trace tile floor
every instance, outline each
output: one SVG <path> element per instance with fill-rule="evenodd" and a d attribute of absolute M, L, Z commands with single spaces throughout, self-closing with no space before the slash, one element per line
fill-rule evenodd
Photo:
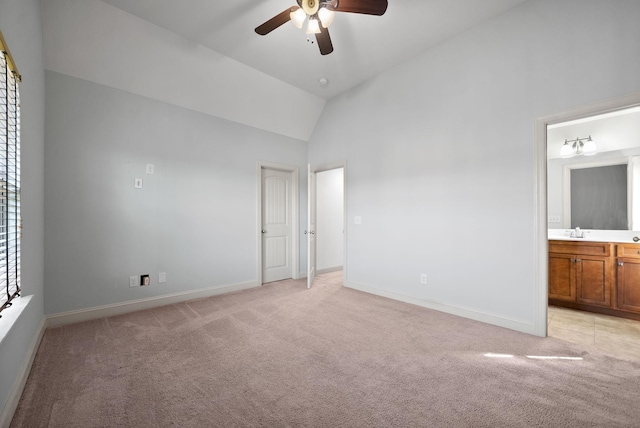
<path fill-rule="evenodd" d="M 640 362 L 640 321 L 632 320 L 553 306 L 549 306 L 548 315 L 548 335 L 552 337 L 589 347 L 594 347 L 598 350 L 612 354 L 622 358 Z"/>

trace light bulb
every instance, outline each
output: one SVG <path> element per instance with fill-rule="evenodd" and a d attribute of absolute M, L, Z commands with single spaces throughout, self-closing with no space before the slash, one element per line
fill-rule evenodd
<path fill-rule="evenodd" d="M 308 23 L 308 27 L 306 33 L 307 34 L 316 34 L 321 33 L 320 27 L 317 19 L 314 19 L 310 18 Z"/>
<path fill-rule="evenodd" d="M 561 157 L 564 158 L 568 158 L 573 156 L 573 150 L 571 146 L 572 145 L 569 145 L 567 140 L 565 140 L 565 142 L 561 149 L 560 154 Z"/>
<path fill-rule="evenodd" d="M 318 16 L 324 28 L 328 28 L 331 24 L 333 21 L 335 17 L 335 12 L 325 7 L 321 7 L 318 12 Z"/>
<path fill-rule="evenodd" d="M 300 8 L 295 11 L 290 13 L 290 18 L 294 25 L 299 29 L 301 29 L 307 16 L 303 9 L 300 9 Z"/>
<path fill-rule="evenodd" d="M 588 139 L 584 144 L 583 151 L 583 155 L 588 156 L 595 155 L 597 150 L 596 147 L 595 142 L 591 139 L 590 135 Z"/>

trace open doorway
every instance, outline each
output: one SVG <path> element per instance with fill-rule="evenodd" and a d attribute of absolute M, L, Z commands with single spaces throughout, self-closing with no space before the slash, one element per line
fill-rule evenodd
<path fill-rule="evenodd" d="M 640 321 L 630 321 L 633 315 L 617 313 L 620 292 L 618 242 L 633 242 L 631 237 L 639 235 L 640 224 L 636 219 L 640 214 L 640 168 L 640 95 L 636 95 L 583 107 L 539 120 L 540 132 L 544 132 L 545 166 L 545 218 L 537 224 L 545 223 L 544 230 L 538 231 L 545 243 L 540 243 L 540 261 L 544 266 L 540 281 L 544 283 L 547 332 L 549 336 L 602 349 L 623 356 L 633 345 L 640 351 Z M 603 255 L 571 255 L 569 249 L 580 246 L 594 252 L 597 245 L 602 245 Z M 589 150 L 583 150 L 588 141 L 590 145 Z M 617 341 L 611 342 L 611 336 L 615 336 Z"/>
<path fill-rule="evenodd" d="M 307 287 L 311 288 L 316 274 L 325 274 L 341 271 L 344 280 L 346 266 L 346 190 L 346 163 L 337 163 L 318 167 L 309 167 L 309 207 L 308 230 L 310 234 L 308 238 L 308 246 Z"/>
<path fill-rule="evenodd" d="M 321 274 L 343 270 L 344 250 L 344 167 L 317 172 L 316 177 L 316 273 Z"/>

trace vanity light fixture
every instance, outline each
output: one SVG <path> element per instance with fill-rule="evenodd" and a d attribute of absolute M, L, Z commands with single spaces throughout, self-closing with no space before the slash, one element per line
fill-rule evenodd
<path fill-rule="evenodd" d="M 562 158 L 567 158 L 575 156 L 584 155 L 586 156 L 595 155 L 597 150 L 595 143 L 590 136 L 583 138 L 577 138 L 573 140 L 567 140 L 566 138 L 561 150 L 560 154 Z"/>

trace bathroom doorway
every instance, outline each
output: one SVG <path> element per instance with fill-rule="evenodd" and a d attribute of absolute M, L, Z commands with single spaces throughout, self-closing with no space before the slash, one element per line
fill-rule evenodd
<path fill-rule="evenodd" d="M 639 225 L 634 216 L 640 216 L 640 209 L 635 209 L 640 204 L 640 197 L 635 195 L 640 189 L 640 185 L 633 185 L 634 180 L 640 180 L 640 173 L 634 178 L 635 165 L 640 163 L 640 94 L 631 96 L 583 107 L 542 119 L 537 121 L 538 143 L 543 145 L 543 153 L 538 153 L 544 160 L 544 182 L 538 181 L 544 194 L 540 200 L 544 202 L 544 212 L 540 211 L 539 232 L 539 266 L 545 266 L 540 269 L 538 296 L 544 296 L 540 313 L 544 313 L 547 335 L 579 344 L 597 348 L 631 358 L 640 352 L 640 322 L 566 307 L 549 305 L 549 277 L 548 238 L 570 234 L 573 227 L 572 219 L 579 218 L 588 224 L 588 218 L 571 215 L 572 209 L 587 210 L 577 202 L 572 204 L 571 191 L 577 189 L 569 183 L 581 174 L 570 174 L 575 170 L 591 168 L 595 171 L 601 167 L 612 165 L 628 165 L 628 177 L 622 177 L 629 190 L 618 192 L 625 199 L 621 205 L 627 211 L 623 217 L 628 219 L 626 226 L 611 221 L 613 233 L 628 234 Z M 595 142 L 596 152 L 586 154 L 581 151 L 580 144 L 588 140 Z M 608 229 L 605 225 L 600 227 L 594 229 Z M 612 285 L 616 286 L 614 275 Z M 567 145 L 571 146 L 571 151 L 567 150 Z"/>

